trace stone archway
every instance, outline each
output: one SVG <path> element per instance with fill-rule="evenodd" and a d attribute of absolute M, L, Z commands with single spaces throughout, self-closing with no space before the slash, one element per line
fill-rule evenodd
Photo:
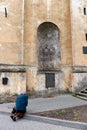
<path fill-rule="evenodd" d="M 57 26 L 54 24 L 50 22 L 45 22 L 41 24 L 40 23 L 40 27 L 39 25 L 37 32 L 38 44 L 38 64 L 39 68 L 38 69 L 42 71 L 52 71 L 56 70 L 55 71 L 59 68 L 61 59 L 60 48 L 60 32 Z"/>

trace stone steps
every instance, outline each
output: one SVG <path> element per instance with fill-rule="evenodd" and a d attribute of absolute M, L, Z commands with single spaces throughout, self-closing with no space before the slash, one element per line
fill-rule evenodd
<path fill-rule="evenodd" d="M 85 88 L 82 92 L 81 90 L 81 93 L 87 93 L 87 90 Z"/>
<path fill-rule="evenodd" d="M 87 101 L 87 97 L 85 97 L 77 95 L 78 98 L 82 99 Z"/>
<path fill-rule="evenodd" d="M 87 97 L 87 94 L 86 93 L 82 93 L 81 92 L 77 93 L 80 97 L 81 96 Z"/>
<path fill-rule="evenodd" d="M 82 99 L 87 100 L 87 88 L 86 88 L 82 90 L 81 91 L 76 93 L 76 96 Z"/>

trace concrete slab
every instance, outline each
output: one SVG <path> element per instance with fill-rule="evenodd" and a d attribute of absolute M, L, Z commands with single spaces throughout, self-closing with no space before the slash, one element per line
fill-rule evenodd
<path fill-rule="evenodd" d="M 42 130 L 40 129 L 45 130 L 43 129 L 50 130 L 48 129 L 55 130 L 53 129 L 58 130 L 87 130 L 87 123 L 74 122 L 63 120 L 54 119 L 45 117 L 41 117 L 33 115 L 29 115 L 30 113 L 34 113 L 39 112 L 52 110 L 59 109 L 67 108 L 76 106 L 87 105 L 87 101 L 74 97 L 71 95 L 59 95 L 61 96 L 57 96 L 50 98 L 39 98 L 29 99 L 28 103 L 26 116 L 25 116 L 23 120 L 17 122 L 17 124 L 20 126 L 17 126 L 17 129 L 21 129 L 22 130 L 22 128 L 24 128 L 23 130 Z M 3 129 L 7 130 L 11 129 L 14 130 L 13 125 L 12 127 L 13 122 L 12 124 L 9 122 L 13 121 L 7 118 L 10 116 L 10 112 L 12 111 L 12 109 L 15 105 L 15 103 L 2 103 L 4 104 L 0 104 L 0 130 L 4 130 Z M 5 115 L 9 115 L 9 116 L 4 118 L 4 116 L 7 116 Z M 4 120 L 4 124 L 2 123 Z M 12 125 L 9 125 L 10 124 Z M 22 125 L 23 123 L 23 126 Z"/>
<path fill-rule="evenodd" d="M 60 125 L 55 125 L 42 122 L 35 121 L 31 120 L 22 119 L 15 122 L 13 122 L 9 116 L 4 115 L 0 115 L 0 130 L 80 130 L 82 129 L 77 129 L 69 127 L 65 127 Z"/>
<path fill-rule="evenodd" d="M 33 113 L 46 111 L 60 109 L 72 107 L 76 106 L 87 105 L 87 101 L 77 98 L 71 95 L 61 95 L 59 96 L 55 96 L 51 98 L 36 98 L 30 99 L 28 100 L 27 113 Z M 0 104 L 0 111 L 2 112 L 7 112 L 5 111 L 10 112 L 11 112 L 13 107 L 15 106 L 15 103 L 2 103 L 4 104 Z"/>

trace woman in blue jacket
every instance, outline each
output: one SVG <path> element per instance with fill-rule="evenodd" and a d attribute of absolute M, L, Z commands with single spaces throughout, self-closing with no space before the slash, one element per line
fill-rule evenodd
<path fill-rule="evenodd" d="M 25 94 L 22 94 L 18 95 L 18 96 L 16 100 L 15 107 L 15 109 L 14 107 L 12 113 L 11 117 L 15 122 L 17 118 L 22 118 L 24 115 L 26 111 L 26 107 L 28 104 L 28 96 Z"/>

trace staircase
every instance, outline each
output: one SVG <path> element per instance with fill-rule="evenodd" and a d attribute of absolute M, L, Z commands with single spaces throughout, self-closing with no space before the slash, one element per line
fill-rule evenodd
<path fill-rule="evenodd" d="M 76 93 L 76 96 L 82 99 L 87 100 L 87 88 L 85 88 L 79 92 Z"/>

